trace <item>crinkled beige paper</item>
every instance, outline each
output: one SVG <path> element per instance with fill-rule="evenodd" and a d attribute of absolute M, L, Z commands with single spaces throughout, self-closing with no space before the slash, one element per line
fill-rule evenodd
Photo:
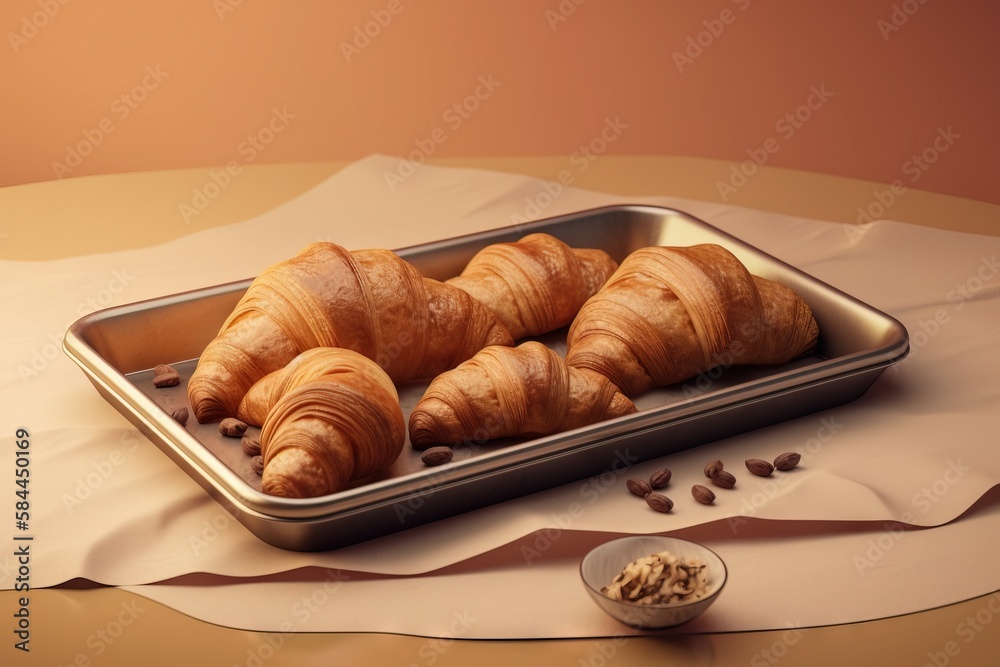
<path fill-rule="evenodd" d="M 0 262 L 5 310 L 19 325 L 2 329 L 0 396 L 8 424 L 1 438 L 9 451 L 16 426 L 32 432 L 33 586 L 52 586 L 78 578 L 119 585 L 219 624 L 266 630 L 374 631 L 469 637 L 579 637 L 623 632 L 592 605 L 579 586 L 575 566 L 588 545 L 615 534 L 678 531 L 716 547 L 730 567 L 730 582 L 717 604 L 686 631 L 775 628 L 862 620 L 924 609 L 1000 589 L 996 526 L 1000 459 L 997 453 L 1000 320 L 1000 240 L 881 221 L 864 227 L 844 226 L 709 203 L 656 198 L 624 199 L 564 188 L 553 198 L 542 181 L 511 175 L 423 166 L 391 192 L 383 176 L 397 161 L 377 155 L 361 161 L 279 208 L 237 225 L 195 232 L 153 248 L 40 263 Z M 337 551 L 313 554 L 282 551 L 256 539 L 103 400 L 59 347 L 66 326 L 95 309 L 250 277 L 315 240 L 330 240 L 348 247 L 400 247 L 613 203 L 653 203 L 685 210 L 902 320 L 911 334 L 912 351 L 905 361 L 885 373 L 865 396 L 850 404 L 633 467 L 637 477 L 669 464 L 679 498 L 699 477 L 707 456 L 735 462 L 795 449 L 804 453 L 801 467 L 790 473 L 744 483 L 709 506 L 677 501 L 672 515 L 652 513 L 614 484 L 585 480 Z M 12 555 L 0 560 L 0 587 L 12 588 Z M 312 596 L 329 602 L 302 607 Z"/>

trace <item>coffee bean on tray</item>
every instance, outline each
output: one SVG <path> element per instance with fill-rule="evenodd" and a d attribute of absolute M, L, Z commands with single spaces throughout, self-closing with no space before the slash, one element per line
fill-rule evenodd
<path fill-rule="evenodd" d="M 454 452 L 450 447 L 444 446 L 435 446 L 424 451 L 421 455 L 421 461 L 428 466 L 439 466 L 452 460 Z"/>
<path fill-rule="evenodd" d="M 219 431 L 222 435 L 229 437 L 242 437 L 248 428 L 247 424 L 235 418 L 225 418 L 220 422 Z"/>
<path fill-rule="evenodd" d="M 161 364 L 155 367 L 153 373 L 153 385 L 158 388 L 176 386 L 180 383 L 180 377 L 178 372 L 171 365 Z"/>

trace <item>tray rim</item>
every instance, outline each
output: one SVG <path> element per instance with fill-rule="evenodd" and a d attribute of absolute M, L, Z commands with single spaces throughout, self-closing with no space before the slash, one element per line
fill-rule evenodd
<path fill-rule="evenodd" d="M 126 408 L 136 424 L 159 448 L 170 447 L 169 458 L 182 457 L 188 474 L 198 471 L 207 477 L 196 481 L 222 493 L 236 511 L 289 523 L 319 521 L 406 499 L 502 469 L 551 458 L 570 448 L 592 446 L 652 429 L 716 409 L 762 399 L 768 395 L 834 381 L 842 377 L 880 371 L 902 360 L 910 350 L 907 330 L 896 318 L 752 245 L 688 213 L 675 208 L 643 204 L 618 204 L 588 209 L 529 222 L 490 229 L 400 248 L 393 251 L 402 257 L 459 243 L 481 240 L 500 241 L 495 237 L 509 235 L 515 238 L 546 229 L 557 223 L 571 224 L 574 220 L 612 213 L 641 212 L 679 216 L 730 244 L 767 260 L 881 320 L 892 334 L 883 347 L 845 355 L 803 368 L 784 370 L 766 377 L 767 390 L 735 402 L 725 400 L 733 393 L 746 388 L 738 385 L 684 401 L 667 404 L 600 423 L 519 443 L 512 447 L 453 462 L 444 468 L 433 468 L 315 498 L 297 499 L 273 497 L 252 487 L 142 392 L 134 392 L 134 384 L 82 338 L 86 329 L 99 321 L 137 310 L 149 310 L 185 301 L 195 295 L 204 296 L 227 294 L 250 286 L 252 277 L 108 307 L 79 318 L 67 330 L 63 340 L 63 351 L 81 368 L 102 395 L 118 409 Z M 837 366 L 838 372 L 797 384 L 803 376 L 815 375 L 817 366 Z M 414 487 L 412 482 L 431 478 L 433 482 Z M 593 440 L 586 437 L 600 428 L 602 435 Z"/>

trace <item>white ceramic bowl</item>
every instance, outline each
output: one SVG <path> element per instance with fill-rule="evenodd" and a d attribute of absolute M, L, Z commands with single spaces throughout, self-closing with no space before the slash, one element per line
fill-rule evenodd
<path fill-rule="evenodd" d="M 716 553 L 701 544 L 681 539 L 662 536 L 630 536 L 609 541 L 591 550 L 581 561 L 580 573 L 586 590 L 599 607 L 620 622 L 639 629 L 661 629 L 676 626 L 689 621 L 703 612 L 715 601 L 726 583 L 727 571 L 724 562 Z M 643 605 L 611 599 L 601 592 L 628 564 L 640 558 L 666 551 L 681 559 L 697 558 L 707 567 L 708 590 L 705 596 L 696 600 L 677 603 Z"/>

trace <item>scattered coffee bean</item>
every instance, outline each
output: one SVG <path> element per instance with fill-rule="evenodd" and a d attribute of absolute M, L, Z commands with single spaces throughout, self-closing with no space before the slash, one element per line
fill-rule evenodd
<path fill-rule="evenodd" d="M 715 499 L 715 493 L 703 485 L 694 485 L 692 488 L 692 494 L 696 501 L 702 504 L 712 504 Z"/>
<path fill-rule="evenodd" d="M 155 367 L 153 373 L 153 386 L 159 388 L 177 386 L 180 382 L 180 377 L 178 372 L 172 366 L 161 364 Z"/>
<path fill-rule="evenodd" d="M 252 470 L 258 475 L 262 475 L 264 464 L 262 456 L 257 455 L 252 457 L 250 461 Z"/>
<path fill-rule="evenodd" d="M 171 413 L 171 417 L 181 425 L 185 427 L 189 417 L 189 411 L 187 407 L 182 407 L 175 410 Z"/>
<path fill-rule="evenodd" d="M 799 464 L 801 457 L 800 453 L 796 452 L 785 452 L 774 459 L 774 466 L 777 470 L 784 471 L 790 470 L 794 468 Z"/>
<path fill-rule="evenodd" d="M 728 472 L 723 470 L 720 470 L 714 474 L 711 478 L 712 483 L 719 487 L 729 489 L 733 488 L 736 484 L 736 480 L 735 476 Z"/>
<path fill-rule="evenodd" d="M 189 413 L 187 408 L 178 408 L 169 414 L 172 418 L 173 416 L 173 420 L 182 426 L 187 426 L 187 421 Z"/>
<path fill-rule="evenodd" d="M 707 464 L 704 469 L 704 473 L 706 477 L 710 479 L 717 473 L 723 470 L 723 464 L 720 460 L 716 460 Z"/>
<path fill-rule="evenodd" d="M 760 459 L 747 459 L 745 462 L 746 467 L 752 474 L 763 477 L 770 476 L 774 470 L 774 466 L 770 462 Z"/>
<path fill-rule="evenodd" d="M 437 446 L 426 449 L 421 455 L 421 461 L 428 466 L 435 466 L 444 464 L 452 460 L 454 452 L 450 447 L 444 446 Z"/>
<path fill-rule="evenodd" d="M 645 498 L 647 505 L 657 512 L 666 513 L 671 512 L 674 503 L 666 496 L 662 494 L 654 492 L 651 492 L 645 496 Z"/>
<path fill-rule="evenodd" d="M 219 431 L 222 435 L 230 437 L 242 437 L 248 428 L 247 424 L 235 418 L 225 418 L 220 422 Z"/>
<path fill-rule="evenodd" d="M 626 481 L 626 485 L 630 493 L 639 497 L 644 497 L 651 492 L 650 484 L 643 480 L 636 478 L 631 478 Z"/>
<path fill-rule="evenodd" d="M 242 438 L 241 443 L 242 451 L 249 456 L 256 456 L 261 454 L 261 449 L 259 440 L 251 436 L 245 435 Z"/>
<path fill-rule="evenodd" d="M 649 482 L 649 487 L 652 489 L 661 489 L 668 485 L 672 475 L 670 468 L 661 468 L 653 473 L 650 477 Z"/>

